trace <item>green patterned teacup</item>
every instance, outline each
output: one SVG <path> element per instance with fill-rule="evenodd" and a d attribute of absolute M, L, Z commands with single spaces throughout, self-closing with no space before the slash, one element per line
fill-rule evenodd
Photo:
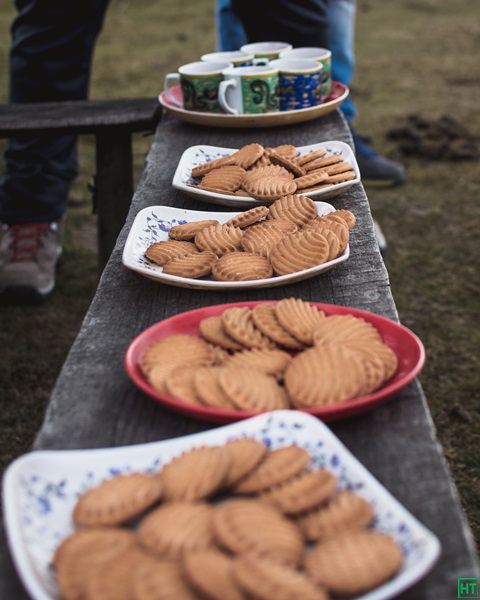
<path fill-rule="evenodd" d="M 292 45 L 285 42 L 273 41 L 268 41 L 266 42 L 256 42 L 243 45 L 240 49 L 245 52 L 253 53 L 256 59 L 274 60 L 279 58 L 282 51 L 292 50 Z"/>
<path fill-rule="evenodd" d="M 232 67 L 225 69 L 223 73 L 224 81 L 220 83 L 218 97 L 220 105 L 225 112 L 231 114 L 252 114 L 277 112 L 280 110 L 278 88 L 279 83 L 278 70 L 269 66 L 248 66 L 246 67 Z"/>
<path fill-rule="evenodd" d="M 222 110 L 218 101 L 218 88 L 223 79 L 222 72 L 233 64 L 229 62 L 211 62 L 199 61 L 181 66 L 178 70 L 178 73 L 170 73 L 166 75 L 164 87 L 165 94 L 172 103 L 187 110 L 200 112 L 217 113 L 221 113 Z M 173 96 L 170 91 L 170 84 L 173 82 L 179 82 L 181 87 L 183 99 L 183 103 Z"/>

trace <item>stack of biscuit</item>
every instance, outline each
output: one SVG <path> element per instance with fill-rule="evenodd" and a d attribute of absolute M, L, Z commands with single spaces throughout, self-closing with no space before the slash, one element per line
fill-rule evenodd
<path fill-rule="evenodd" d="M 356 178 L 356 174 L 351 163 L 343 159 L 341 153 L 328 153 L 323 147 L 300 156 L 298 149 L 289 143 L 274 148 L 264 147 L 258 143 L 250 143 L 230 155 L 208 161 L 193 168 L 191 174 L 197 183 L 188 185 L 206 191 L 226 195 L 249 197 L 268 203 L 286 195 L 299 194 L 307 194 L 314 191 L 325 189 Z"/>
<path fill-rule="evenodd" d="M 181 333 L 170 335 L 151 344 L 140 357 L 141 370 L 154 390 L 189 404 L 205 407 L 238 411 L 261 412 L 280 409 L 313 409 L 337 405 L 372 393 L 377 390 L 395 374 L 398 364 L 397 355 L 383 340 L 377 329 L 365 319 L 348 314 L 336 314 L 328 316 L 314 305 L 297 298 L 284 298 L 276 303 L 260 303 L 253 307 L 235 306 L 227 308 L 220 315 L 204 318 L 199 322 L 199 336 Z"/>
<path fill-rule="evenodd" d="M 222 224 L 215 220 L 202 220 L 174 226 L 168 232 L 169 240 L 152 243 L 145 251 L 146 258 L 163 267 L 163 273 L 188 278 L 210 278 L 216 281 L 251 281 L 291 274 L 324 264 L 340 256 L 345 252 L 350 236 L 350 230 L 355 226 L 355 216 L 349 210 L 336 210 L 319 217 L 315 202 L 304 195 L 288 195 L 277 199 L 270 207 L 258 206 L 239 214 Z"/>
<path fill-rule="evenodd" d="M 62 600 L 273 600 L 327 600 L 331 597 L 363 594 L 390 580 L 403 565 L 402 550 L 392 537 L 372 528 L 375 516 L 372 504 L 355 492 L 339 488 L 336 476 L 327 469 L 313 467 L 309 451 L 294 444 L 270 450 L 255 438 L 243 437 L 228 441 L 222 445 L 194 447 L 171 459 L 160 471 L 152 473 L 133 472 L 108 478 L 79 496 L 72 515 L 75 531 L 60 543 L 53 557 L 54 572 Z"/>

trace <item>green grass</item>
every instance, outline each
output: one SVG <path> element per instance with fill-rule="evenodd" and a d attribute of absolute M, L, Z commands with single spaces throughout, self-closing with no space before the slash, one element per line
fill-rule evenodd
<path fill-rule="evenodd" d="M 480 449 L 479 288 L 480 171 L 478 161 L 434 162 L 412 157 L 405 159 L 408 183 L 395 189 L 367 191 L 373 214 L 384 230 L 389 246 L 385 260 L 401 321 L 419 335 L 427 349 L 427 362 L 420 378 L 454 480 L 476 538 L 480 544 Z M 386 132 L 414 112 L 432 120 L 449 113 L 480 138 L 478 59 L 478 0 L 399 0 L 392 2 L 369 0 L 359 3 L 356 35 L 357 69 L 352 91 L 359 109 L 357 129 L 370 135 L 375 148 L 390 157 L 400 157 L 394 143 L 386 138 Z M 2 468 L 18 455 L 28 450 L 41 421 L 48 396 L 93 295 L 97 281 L 95 223 L 88 186 L 94 172 L 94 140 L 86 136 L 80 140 L 81 173 L 72 189 L 64 252 L 55 293 L 45 305 L 37 308 L 0 308 L 0 378 L 2 385 L 0 423 L 0 448 Z M 164 75 L 214 49 L 213 1 L 201 0 L 190 3 L 113 0 L 96 50 L 91 87 L 91 98 L 155 96 L 162 90 Z M 8 35 L 0 35 L 0 101 L 7 101 Z M 152 139 L 137 135 L 134 148 L 136 178 L 140 173 Z M 14 10 L 11 2 L 0 5 L 0 29 L 7 32 Z"/>

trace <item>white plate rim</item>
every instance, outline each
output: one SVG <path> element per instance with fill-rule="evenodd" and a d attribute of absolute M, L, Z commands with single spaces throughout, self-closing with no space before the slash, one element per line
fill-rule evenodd
<path fill-rule="evenodd" d="M 237 148 L 229 148 L 202 144 L 188 147 L 183 153 L 176 168 L 172 182 L 172 186 L 183 193 L 198 200 L 233 207 L 251 207 L 259 205 L 270 205 L 272 201 L 261 201 L 250 197 L 246 197 L 215 193 L 189 186 L 186 182 L 195 180 L 191 176 L 191 169 L 202 162 L 192 160 L 196 153 L 202 154 L 211 159 L 232 154 L 238 150 Z M 322 189 L 304 194 L 313 199 L 322 197 L 327 198 L 335 197 L 361 181 L 360 171 L 353 151 L 349 145 L 344 142 L 336 140 L 327 141 L 298 147 L 300 155 L 322 148 L 327 150 L 328 154 L 341 153 L 346 161 L 350 163 L 356 175 L 354 179 L 339 183 L 329 188 Z M 300 189 L 297 194 L 303 194 Z"/>
<path fill-rule="evenodd" d="M 217 219 L 222 224 L 240 212 L 226 212 L 196 211 L 168 206 L 158 206 L 145 207 L 138 212 L 127 237 L 122 255 L 122 262 L 124 266 L 150 279 L 175 286 L 211 290 L 268 288 L 296 282 L 319 275 L 342 263 L 348 259 L 350 254 L 350 248 L 348 244 L 345 251 L 340 257 L 328 262 L 296 273 L 252 281 L 230 282 L 184 278 L 162 273 L 162 267 L 155 265 L 143 257 L 144 250 L 148 244 L 139 242 L 139 234 L 147 224 L 153 213 L 162 211 L 165 216 L 170 216 L 170 219 L 158 219 L 163 223 L 172 223 L 175 219 L 180 222 L 187 219 L 191 221 L 207 219 Z M 325 214 L 335 210 L 331 204 L 321 201 L 316 201 L 318 214 Z M 157 234 L 161 236 L 155 239 L 150 239 L 149 242 L 167 240 L 168 236 L 166 229 Z"/>
<path fill-rule="evenodd" d="M 157 468 L 174 456 L 186 449 L 204 444 L 213 445 L 239 436 L 252 435 L 260 439 L 269 438 L 272 449 L 292 442 L 309 449 L 315 459 L 315 464 L 332 469 L 339 479 L 339 488 L 348 487 L 370 499 L 378 512 L 378 520 L 374 527 L 393 535 L 401 545 L 405 554 L 405 565 L 394 579 L 366 594 L 350 600 L 386 600 L 394 597 L 420 580 L 433 566 L 440 554 L 441 549 L 439 539 L 420 522 L 397 500 L 378 481 L 354 456 L 324 423 L 305 413 L 280 410 L 199 433 L 157 442 L 110 448 L 75 450 L 48 450 L 31 452 L 13 461 L 7 468 L 3 477 L 3 502 L 7 540 L 19 577 L 34 600 L 53 600 L 59 597 L 48 590 L 48 579 L 53 586 L 53 580 L 47 566 L 57 543 L 73 529 L 66 527 L 59 538 L 51 537 L 47 526 L 43 534 L 36 532 L 44 547 L 37 555 L 44 556 L 47 547 L 49 556 L 42 565 L 34 564 L 29 554 L 26 529 L 32 524 L 26 521 L 29 506 L 31 521 L 35 521 L 32 505 L 36 506 L 24 488 L 22 497 L 19 491 L 38 464 L 53 478 L 56 469 L 60 469 L 58 477 L 75 477 L 80 466 L 83 470 L 79 481 L 89 481 L 87 487 L 112 475 L 112 470 L 149 470 L 153 464 Z M 63 511 L 71 515 L 71 508 L 80 490 L 69 490 L 67 485 L 65 495 L 71 497 L 57 499 L 57 511 L 62 509 L 61 501 L 67 501 Z M 41 479 L 37 469 L 34 477 Z M 95 477 L 88 475 L 96 469 Z M 47 580 L 42 584 L 41 576 Z"/>

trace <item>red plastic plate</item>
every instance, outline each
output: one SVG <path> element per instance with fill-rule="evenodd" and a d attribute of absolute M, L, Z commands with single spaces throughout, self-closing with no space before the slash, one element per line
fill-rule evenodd
<path fill-rule="evenodd" d="M 337 405 L 303 410 L 326 422 L 348 417 L 370 410 L 386 401 L 412 381 L 421 371 L 425 362 L 425 349 L 419 338 L 407 328 L 387 318 L 368 312 L 352 308 L 320 303 L 311 303 L 328 315 L 335 314 L 350 314 L 363 318 L 373 324 L 381 334 L 385 343 L 396 353 L 398 360 L 398 368 L 396 373 L 382 388 L 371 394 Z M 178 333 L 199 335 L 199 322 L 204 318 L 221 314 L 226 309 L 233 306 L 247 306 L 252 307 L 262 303 L 275 303 L 273 300 L 262 302 L 243 302 L 210 306 L 182 313 L 164 320 L 148 328 L 133 340 L 127 350 L 125 357 L 125 367 L 130 378 L 141 390 L 163 405 L 177 412 L 200 420 L 221 424 L 233 423 L 260 414 L 255 412 L 224 410 L 187 404 L 155 390 L 148 383 L 139 366 L 139 359 L 145 349 L 159 339 Z"/>

